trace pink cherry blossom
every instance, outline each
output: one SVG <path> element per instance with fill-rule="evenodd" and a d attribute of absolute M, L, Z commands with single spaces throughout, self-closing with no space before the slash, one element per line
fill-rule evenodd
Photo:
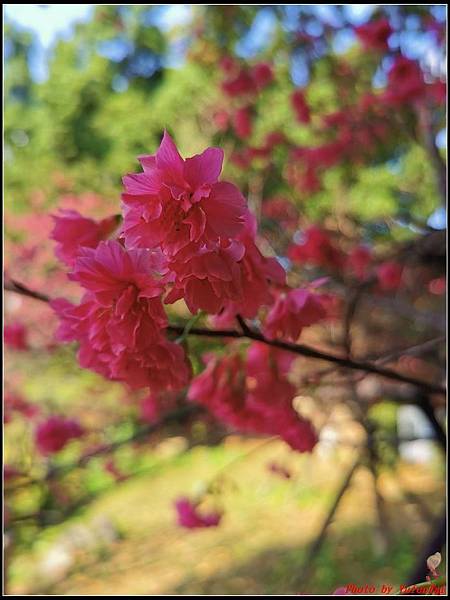
<path fill-rule="evenodd" d="M 306 124 L 310 123 L 311 118 L 310 115 L 310 110 L 305 98 L 303 90 L 299 89 L 294 91 L 291 95 L 291 103 L 296 119 L 299 123 Z"/>
<path fill-rule="evenodd" d="M 198 505 L 188 498 L 184 497 L 180 497 L 174 503 L 177 515 L 178 524 L 182 527 L 190 529 L 204 528 L 209 527 L 214 527 L 218 526 L 222 517 L 222 514 L 216 511 L 208 513 L 202 514 L 199 512 Z"/>
<path fill-rule="evenodd" d="M 315 224 L 305 230 L 303 243 L 294 245 L 289 248 L 288 253 L 289 257 L 295 262 L 302 263 L 308 263 L 316 266 L 327 267 L 336 269 L 341 267 L 343 262 L 343 257 L 341 252 L 336 248 L 327 232 Z"/>
<path fill-rule="evenodd" d="M 231 98 L 242 96 L 254 96 L 258 91 L 255 79 L 247 69 L 242 68 L 238 69 L 234 68 L 229 70 L 230 71 L 226 79 L 222 82 L 221 86 L 224 93 Z"/>
<path fill-rule="evenodd" d="M 234 130 L 237 136 L 241 139 L 245 139 L 251 136 L 253 127 L 252 128 L 252 124 L 251 111 L 249 107 L 242 107 L 236 111 L 233 117 L 233 124 Z"/>
<path fill-rule="evenodd" d="M 256 244 L 256 233 L 257 227 L 255 217 L 247 211 L 245 228 L 238 238 L 239 242 L 243 244 L 245 252 L 239 264 L 240 271 L 241 293 L 240 299 L 224 303 L 221 313 L 215 320 L 216 325 L 225 326 L 232 324 L 237 314 L 245 318 L 254 318 L 262 306 L 270 306 L 274 300 L 273 290 L 278 286 L 285 286 L 286 280 L 286 274 L 283 268 L 275 257 L 265 257 L 261 252 Z"/>
<path fill-rule="evenodd" d="M 40 453 L 46 455 L 56 453 L 63 449 L 70 440 L 81 437 L 84 431 L 77 421 L 61 417 L 57 415 L 52 415 L 45 421 L 40 423 L 37 428 L 35 434 L 35 442 Z"/>
<path fill-rule="evenodd" d="M 10 480 L 15 478 L 21 475 L 21 473 L 19 470 L 12 466 L 7 464 L 4 464 L 3 469 L 3 476 L 4 482 L 10 481 Z"/>
<path fill-rule="evenodd" d="M 257 426 L 261 427 L 260 432 L 270 435 L 277 435 L 287 443 L 291 448 L 300 452 L 310 452 L 317 442 L 317 435 L 309 422 L 298 415 L 292 404 L 296 389 L 294 385 L 287 379 L 294 357 L 292 353 L 272 348 L 264 344 L 256 342 L 251 344 L 248 351 L 246 368 L 247 402 L 247 407 L 258 416 Z"/>
<path fill-rule="evenodd" d="M 388 72 L 388 83 L 386 91 L 383 96 L 383 100 L 389 104 L 400 105 L 406 103 L 414 102 L 421 99 L 426 90 L 426 85 L 424 81 L 422 70 L 417 62 L 402 56 L 398 56 Z"/>
<path fill-rule="evenodd" d="M 295 393 L 295 387 L 291 384 L 287 378 L 289 372 L 293 361 L 295 357 L 292 353 L 282 350 L 276 349 L 262 343 L 255 342 L 250 345 L 247 354 L 246 366 L 247 382 L 247 388 L 252 400 L 268 411 L 284 405 L 289 405 Z"/>
<path fill-rule="evenodd" d="M 27 419 L 32 419 L 39 414 L 39 407 L 30 403 L 21 396 L 15 393 L 6 392 L 4 398 L 4 414 L 6 421 L 4 422 L 10 422 L 12 413 L 18 413 L 22 415 Z"/>
<path fill-rule="evenodd" d="M 138 249 L 126 251 L 117 241 L 100 242 L 96 249 L 83 248 L 75 263 L 70 278 L 81 284 L 86 291 L 79 305 L 75 306 L 61 298 L 50 303 L 62 321 L 56 335 L 60 341 L 78 341 L 80 345 L 78 355 L 79 362 L 82 367 L 91 369 L 108 378 L 126 383 L 133 388 L 150 386 L 154 391 L 179 388 L 186 384 L 189 373 L 183 350 L 180 346 L 165 339 L 164 330 L 168 321 L 160 298 L 165 286 L 153 276 L 154 267 L 159 264 L 159 257 L 155 257 L 149 250 Z"/>
<path fill-rule="evenodd" d="M 432 280 L 428 283 L 428 291 L 433 294 L 436 295 L 442 295 L 446 293 L 447 286 L 446 283 L 446 278 L 447 277 L 443 276 L 442 277 L 436 278 Z"/>
<path fill-rule="evenodd" d="M 155 423 L 159 417 L 160 411 L 160 406 L 157 398 L 155 394 L 151 394 L 142 399 L 139 405 L 140 412 L 140 416 L 141 420 L 147 423 Z"/>
<path fill-rule="evenodd" d="M 269 339 L 278 338 L 296 341 L 300 335 L 303 328 L 314 324 L 320 321 L 326 317 L 326 312 L 320 300 L 319 296 L 307 289 L 297 289 L 284 294 L 280 294 L 270 311 L 266 319 L 264 332 Z"/>
<path fill-rule="evenodd" d="M 94 371 L 110 379 L 127 383 L 132 389 L 136 389 L 149 386 L 153 390 L 182 388 L 188 380 L 189 372 L 183 349 L 178 345 L 157 335 L 154 325 L 143 305 L 137 308 L 134 325 L 132 319 L 126 328 L 116 331 L 116 325 L 121 322 L 115 316 L 113 307 L 107 308 L 101 306 L 87 294 L 78 307 L 64 300 L 56 300 L 51 303 L 61 321 L 56 337 L 61 341 L 75 341 L 79 343 L 78 359 L 80 366 Z M 132 339 L 128 336 L 132 331 Z"/>
<path fill-rule="evenodd" d="M 292 405 L 292 400 L 295 394 L 295 387 L 286 379 L 294 356 L 290 353 L 273 349 L 263 344 L 255 343 L 250 346 L 246 361 L 238 354 L 234 353 L 222 358 L 208 357 L 206 370 L 192 380 L 188 395 L 189 399 L 205 406 L 218 419 L 239 431 L 269 435 L 278 435 L 294 449 L 301 452 L 310 451 L 318 439 L 309 422 L 303 419 L 297 414 Z"/>
<path fill-rule="evenodd" d="M 223 153 L 220 148 L 208 148 L 203 153 L 183 160 L 170 136 L 165 132 L 160 146 L 155 155 L 139 157 L 145 172 L 124 177 L 125 192 L 122 196 L 124 211 L 123 233 L 127 247 L 161 248 L 165 255 L 171 257 L 191 243 L 209 246 L 217 244 L 221 239 L 231 238 L 237 235 L 242 228 L 245 209 L 245 200 L 235 186 L 226 182 L 217 182 L 222 169 Z"/>
<path fill-rule="evenodd" d="M 164 286 L 161 280 L 156 279 L 155 271 L 160 268 L 159 255 L 147 250 L 136 249 L 127 251 L 116 241 L 100 242 L 97 249 L 83 248 L 74 264 L 72 272 L 68 275 L 70 279 L 79 283 L 86 291 L 91 293 L 97 302 L 103 306 L 110 306 L 114 303 L 114 313 L 123 320 L 129 317 L 133 307 L 140 306 L 149 312 L 158 329 L 166 326 L 167 320 L 160 301 Z"/>
<path fill-rule="evenodd" d="M 272 82 L 274 77 L 272 68 L 270 64 L 266 62 L 258 63 L 252 67 L 250 72 L 253 79 L 258 90 L 262 90 L 263 89 Z"/>
<path fill-rule="evenodd" d="M 403 267 L 399 264 L 394 261 L 387 261 L 377 266 L 376 272 L 380 288 L 384 291 L 392 291 L 398 289 L 401 284 L 402 280 Z"/>
<path fill-rule="evenodd" d="M 238 301 L 242 296 L 241 274 L 238 262 L 242 259 L 245 251 L 244 246 L 238 242 L 233 242 L 225 246 L 210 250 L 205 247 L 199 249 L 194 256 L 190 248 L 179 252 L 174 260 L 169 263 L 171 270 L 175 273 L 176 281 L 165 302 L 169 304 L 183 297 L 189 309 L 194 314 L 200 309 L 212 314 L 219 312 L 227 301 Z"/>
<path fill-rule="evenodd" d="M 4 326 L 3 336 L 5 345 L 15 350 L 21 351 L 25 351 L 29 349 L 27 338 L 27 331 L 25 327 L 22 323 L 16 322 Z"/>
<path fill-rule="evenodd" d="M 115 215 L 99 221 L 84 217 L 74 210 L 61 210 L 59 215 L 53 215 L 55 225 L 50 237 L 57 242 L 55 250 L 56 256 L 63 262 L 70 267 L 73 263 L 78 254 L 80 247 L 86 247 L 95 248 L 101 240 L 105 240 L 117 227 L 118 223 L 118 219 Z"/>
<path fill-rule="evenodd" d="M 382 18 L 357 27 L 355 29 L 356 34 L 363 44 L 366 49 L 370 49 L 383 51 L 388 49 L 388 39 L 392 33 L 392 29 L 387 18 Z"/>

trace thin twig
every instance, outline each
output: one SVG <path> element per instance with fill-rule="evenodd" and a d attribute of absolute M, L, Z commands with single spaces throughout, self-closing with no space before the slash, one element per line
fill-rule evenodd
<path fill-rule="evenodd" d="M 328 528 L 333 520 L 334 516 L 357 468 L 360 464 L 360 458 L 359 456 L 352 465 L 338 490 L 333 503 L 324 521 L 319 534 L 309 548 L 299 575 L 296 575 L 294 583 L 297 585 L 301 585 L 309 574 L 314 562 L 320 551 L 326 538 Z"/>
<path fill-rule="evenodd" d="M 353 290 L 350 297 L 345 314 L 343 327 L 344 333 L 343 345 L 347 358 L 351 358 L 352 352 L 352 341 L 351 328 L 357 312 L 358 305 L 363 295 L 364 291 L 368 286 L 367 282 L 364 282 L 356 286 Z"/>
<path fill-rule="evenodd" d="M 205 410 L 201 407 L 187 404 L 168 413 L 156 423 L 148 425 L 140 429 L 132 435 L 124 439 L 97 447 L 93 450 L 82 455 L 79 459 L 72 463 L 65 465 L 60 465 L 49 469 L 44 478 L 38 479 L 29 478 L 25 481 L 22 481 L 15 485 L 8 486 L 6 491 L 11 492 L 21 488 L 26 487 L 31 484 L 41 484 L 44 482 L 52 480 L 63 474 L 66 474 L 76 469 L 84 466 L 92 459 L 100 455 L 108 454 L 125 445 L 139 440 L 146 437 L 166 425 L 181 422 L 195 415 L 201 414 Z"/>
<path fill-rule="evenodd" d="M 420 102 L 417 107 L 418 117 L 422 135 L 423 142 L 435 171 L 437 188 L 440 195 L 443 206 L 445 206 L 447 201 L 447 188 L 446 165 L 440 153 L 435 141 L 435 132 L 433 131 L 432 118 L 432 114 L 429 108 Z"/>
<path fill-rule="evenodd" d="M 4 282 L 4 290 L 10 291 L 29 297 L 39 300 L 43 302 L 48 303 L 51 301 L 50 297 L 44 294 L 35 291 L 28 288 L 22 284 L 14 280 L 10 279 L 10 280 Z"/>
<path fill-rule="evenodd" d="M 446 341 L 446 336 L 439 336 L 421 343 L 395 350 L 377 357 L 369 356 L 365 357 L 366 360 L 370 360 L 380 364 L 386 364 L 404 355 L 415 355 L 427 352 L 438 344 Z"/>
<path fill-rule="evenodd" d="M 247 324 L 241 315 L 237 314 L 236 316 L 236 320 L 237 320 L 242 330 L 243 334 L 247 336 L 251 331 Z"/>

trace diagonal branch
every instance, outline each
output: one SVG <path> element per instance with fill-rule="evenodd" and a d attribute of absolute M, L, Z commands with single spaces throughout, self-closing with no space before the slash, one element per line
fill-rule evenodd
<path fill-rule="evenodd" d="M 14 485 L 8 486 L 7 491 L 12 492 L 32 484 L 40 484 L 44 481 L 51 481 L 61 475 L 67 474 L 76 469 L 85 466 L 92 459 L 96 457 L 109 454 L 123 446 L 146 438 L 157 431 L 164 426 L 172 424 L 182 423 L 194 416 L 198 416 L 204 412 L 203 408 L 193 404 L 186 404 L 164 415 L 159 421 L 142 427 L 127 438 L 114 442 L 102 445 L 84 454 L 75 462 L 64 465 L 59 465 L 49 469 L 43 479 L 35 479 L 29 478 Z"/>
<path fill-rule="evenodd" d="M 349 487 L 354 474 L 361 463 L 361 458 L 359 455 L 350 468 L 347 474 L 343 480 L 337 492 L 333 503 L 328 512 L 318 535 L 309 548 L 301 569 L 299 574 L 295 576 L 294 584 L 299 585 L 304 583 L 306 576 L 311 574 L 314 562 L 319 554 L 326 539 L 328 529 L 334 518 L 341 501 L 345 493 Z"/>
<path fill-rule="evenodd" d="M 16 292 L 16 293 L 42 301 L 47 303 L 51 301 L 50 297 L 44 294 L 30 289 L 21 283 L 11 279 L 4 282 L 4 289 L 8 291 Z"/>
<path fill-rule="evenodd" d="M 381 376 L 399 382 L 414 385 L 429 393 L 446 394 L 445 386 L 431 383 L 411 377 L 366 361 L 360 361 L 321 351 L 303 344 L 296 344 L 277 339 L 269 340 L 262 334 L 246 325 L 245 333 L 234 330 L 226 330 L 222 329 L 216 330 L 192 327 L 189 331 L 189 335 L 230 338 L 240 339 L 245 338 L 253 340 L 303 356 L 329 362 L 351 370 L 363 371 Z M 50 298 L 40 293 L 30 290 L 25 286 L 13 280 L 6 282 L 5 289 L 46 302 L 50 302 Z M 166 330 L 181 336 L 186 330 L 185 326 L 170 325 Z"/>

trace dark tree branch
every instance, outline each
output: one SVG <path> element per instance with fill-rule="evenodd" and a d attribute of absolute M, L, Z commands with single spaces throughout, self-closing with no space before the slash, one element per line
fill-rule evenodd
<path fill-rule="evenodd" d="M 230 338 L 238 339 L 245 338 L 253 340 L 303 356 L 333 363 L 348 369 L 368 372 L 400 382 L 414 385 L 429 393 L 445 394 L 446 390 L 443 386 L 416 379 L 366 361 L 358 361 L 321 351 L 302 344 L 296 344 L 279 340 L 270 340 L 264 337 L 261 333 L 250 328 L 246 325 L 246 334 L 233 330 L 214 330 L 192 327 L 189 331 L 189 335 Z M 46 296 L 32 291 L 25 286 L 10 279 L 5 289 L 47 302 L 51 300 Z M 166 330 L 181 336 L 185 331 L 185 326 L 170 325 Z"/>
<path fill-rule="evenodd" d="M 4 282 L 4 290 L 10 291 L 29 297 L 39 300 L 46 303 L 50 302 L 52 300 L 48 296 L 39 292 L 34 291 L 28 288 L 22 284 L 14 280 L 10 279 Z"/>
<path fill-rule="evenodd" d="M 352 337 L 351 330 L 353 322 L 355 318 L 358 306 L 364 292 L 368 288 L 368 283 L 364 282 L 353 289 L 346 309 L 343 326 L 344 334 L 343 345 L 347 358 L 351 358 L 352 352 Z"/>
<path fill-rule="evenodd" d="M 437 188 L 440 195 L 442 203 L 445 207 L 447 199 L 447 190 L 446 167 L 445 163 L 440 153 L 435 141 L 435 132 L 433 131 L 432 116 L 431 110 L 427 106 L 420 104 L 417 109 L 423 142 L 435 171 Z"/>
<path fill-rule="evenodd" d="M 417 398 L 416 404 L 420 407 L 427 417 L 435 433 L 438 442 L 445 454 L 447 447 L 446 432 L 441 424 L 437 418 L 433 407 L 428 396 L 424 393 L 420 393 Z"/>
<path fill-rule="evenodd" d="M 249 335 L 247 334 L 252 332 L 251 331 L 249 327 L 241 315 L 237 314 L 239 315 L 236 315 L 236 319 L 238 322 L 244 335 Z"/>
<path fill-rule="evenodd" d="M 446 528 L 447 522 L 446 511 L 445 508 L 439 521 L 433 529 L 431 536 L 425 545 L 417 560 L 415 567 L 408 578 L 407 585 L 413 585 L 425 581 L 427 574 L 428 576 L 427 558 L 433 554 L 441 550 L 445 544 L 446 540 Z"/>

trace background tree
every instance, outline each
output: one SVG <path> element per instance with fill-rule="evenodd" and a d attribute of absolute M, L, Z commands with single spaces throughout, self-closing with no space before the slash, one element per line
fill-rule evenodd
<path fill-rule="evenodd" d="M 194 446 L 214 447 L 236 433 L 244 436 L 275 435 L 291 465 L 299 465 L 298 483 L 305 486 L 308 458 L 294 451 L 312 450 L 317 470 L 328 429 L 339 437 L 343 461 L 328 459 L 328 472 L 340 474 L 331 498 L 318 525 L 314 541 L 296 557 L 284 556 L 279 562 L 282 573 L 273 585 L 262 577 L 262 592 L 330 591 L 350 578 L 362 582 L 369 577 L 361 559 L 349 572 L 342 564 L 328 576 L 330 525 L 357 473 L 366 473 L 373 479 L 376 512 L 371 580 L 383 581 L 383 569 L 393 561 L 400 564 L 389 580 L 396 585 L 426 578 L 426 558 L 416 551 L 429 535 L 433 553 L 443 545 L 442 523 L 433 524 L 443 503 L 442 451 L 445 447 L 444 411 L 446 250 L 442 216 L 446 198 L 445 161 L 445 15 L 442 6 L 382 6 L 360 20 L 351 6 L 191 6 L 177 26 L 166 25 L 171 6 L 95 6 L 88 22 L 77 25 L 70 39 L 59 40 L 51 52 L 46 81 L 36 82 L 29 69 L 36 51 L 34 37 L 7 20 L 5 27 L 5 160 L 6 308 L 5 315 L 6 525 L 14 553 L 12 581 L 21 586 L 20 564 L 45 536 L 85 512 L 93 501 L 132 477 L 161 467 L 161 440 L 182 437 L 188 449 Z M 258 236 L 230 233 L 230 242 L 246 245 L 245 282 L 254 268 L 269 296 L 257 303 L 257 284 L 249 285 L 241 305 L 223 301 L 218 310 L 205 308 L 197 298 L 165 306 L 168 318 L 167 338 L 189 359 L 191 374 L 180 388 L 157 396 L 145 387 L 134 391 L 132 377 L 113 382 L 77 365 L 74 347 L 54 342 L 58 319 L 48 302 L 58 297 L 79 303 L 82 288 L 65 276 L 80 248 L 118 237 L 121 230 L 121 177 L 139 170 L 135 157 L 155 153 L 167 129 L 184 158 L 212 146 L 223 148 L 225 159 L 222 179 L 238 186 L 256 219 Z M 416 494 L 412 502 L 426 519 L 402 547 L 394 522 L 403 509 L 390 499 L 383 485 L 385 473 L 404 474 L 404 463 L 399 454 L 398 405 L 416 404 L 429 426 L 429 435 L 440 447 L 433 462 L 433 495 Z M 213 529 L 232 515 L 228 475 L 212 470 L 201 490 L 173 490 L 180 526 Z M 264 397 L 265 409 L 246 413 L 235 408 L 246 372 L 246 395 Z M 292 470 L 273 458 L 268 471 L 289 481 Z M 284 393 L 289 397 L 279 414 L 268 410 Z M 33 581 L 28 589 L 50 589 L 48 582 Z M 67 212 L 52 220 L 58 208 L 80 211 L 82 217 Z M 338 427 L 338 414 L 347 414 L 349 426 Z M 276 364 L 276 377 L 269 379 L 265 366 Z M 128 197 L 137 194 L 129 180 L 124 182 Z M 218 375 L 215 392 L 202 388 Z M 286 271 L 286 288 L 273 272 Z M 172 377 L 184 378 L 181 362 Z M 271 441 L 260 442 L 263 457 Z M 204 354 L 215 357 L 205 368 Z"/>

